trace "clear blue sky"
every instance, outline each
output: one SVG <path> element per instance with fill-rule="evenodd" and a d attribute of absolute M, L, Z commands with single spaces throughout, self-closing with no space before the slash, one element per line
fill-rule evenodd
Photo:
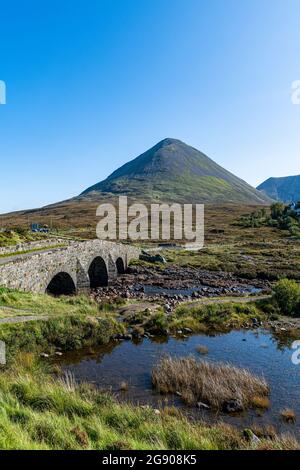
<path fill-rule="evenodd" d="M 166 137 L 178 138 L 205 152 L 223 166 L 255 186 L 268 177 L 300 173 L 300 107 L 291 103 L 291 83 L 300 78 L 300 0 L 25 0 L 0 1 L 0 78 L 7 84 L 7 104 L 0 107 L 0 212 L 36 207 L 71 197 L 104 178 L 119 166 Z"/>

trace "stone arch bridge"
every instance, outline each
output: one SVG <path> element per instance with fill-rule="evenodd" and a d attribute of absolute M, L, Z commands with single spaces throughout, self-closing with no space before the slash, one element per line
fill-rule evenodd
<path fill-rule="evenodd" d="M 138 258 L 140 252 L 138 248 L 128 245 L 99 240 L 93 240 L 84 242 L 72 243 L 70 246 L 22 257 L 18 257 L 12 261 L 9 260 L 0 266 L 0 285 L 20 290 L 41 293 L 47 292 L 54 295 L 69 294 L 86 291 L 91 288 L 106 286 L 119 274 L 126 270 L 131 259 Z"/>

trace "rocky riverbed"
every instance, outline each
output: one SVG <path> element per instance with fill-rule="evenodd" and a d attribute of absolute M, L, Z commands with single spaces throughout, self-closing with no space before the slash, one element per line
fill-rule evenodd
<path fill-rule="evenodd" d="M 108 287 L 100 287 L 91 294 L 95 299 L 101 301 L 113 301 L 119 298 L 152 301 L 163 301 L 166 311 L 171 311 L 179 302 L 198 299 L 222 296 L 236 297 L 246 295 L 269 294 L 271 291 L 270 282 L 258 279 L 250 281 L 233 275 L 232 273 L 203 271 L 187 267 L 178 267 L 174 266 L 163 268 L 155 265 L 152 267 L 136 266 L 130 267 L 124 275 L 120 276 Z"/>
<path fill-rule="evenodd" d="M 121 299 L 128 301 L 126 306 L 120 307 L 119 315 L 123 320 L 139 311 L 150 310 L 154 312 L 162 307 L 167 315 L 171 314 L 177 306 L 183 303 L 191 308 L 199 303 L 221 303 L 235 299 L 239 303 L 248 301 L 253 297 L 253 301 L 270 295 L 272 291 L 270 281 L 258 279 L 248 280 L 226 272 L 214 272 L 179 266 L 170 266 L 163 268 L 159 265 L 151 266 L 136 266 L 128 268 L 127 272 L 119 277 L 108 287 L 100 287 L 92 292 L 91 296 L 100 303 L 116 303 Z M 263 327 L 271 330 L 282 344 L 290 343 L 292 338 L 298 339 L 300 332 L 300 319 L 281 316 L 278 318 L 270 318 L 262 323 L 255 321 L 251 323 L 250 328 L 256 328 Z M 245 328 L 249 328 L 248 324 Z"/>

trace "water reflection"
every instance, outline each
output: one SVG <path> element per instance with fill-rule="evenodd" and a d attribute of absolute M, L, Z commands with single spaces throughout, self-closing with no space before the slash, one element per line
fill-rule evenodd
<path fill-rule="evenodd" d="M 65 370 L 73 372 L 77 381 L 87 381 L 94 384 L 100 388 L 111 390 L 122 400 L 128 401 L 144 405 L 158 406 L 173 405 L 180 407 L 192 417 L 196 419 L 200 418 L 212 422 L 219 419 L 243 427 L 254 424 L 273 424 L 279 431 L 287 431 L 296 433 L 300 431 L 300 421 L 293 426 L 284 424 L 280 418 L 280 411 L 287 407 L 294 409 L 300 420 L 300 403 L 299 396 L 300 374 L 300 366 L 296 366 L 292 363 L 291 358 L 293 351 L 290 347 L 291 342 L 286 338 L 277 338 L 270 333 L 262 330 L 248 331 L 244 330 L 210 336 L 202 334 L 181 338 L 168 337 L 145 339 L 141 341 L 113 341 L 104 346 L 69 352 L 54 360 Z M 192 355 L 201 360 L 230 363 L 238 367 L 246 367 L 254 373 L 265 376 L 271 388 L 271 408 L 262 415 L 254 410 L 235 416 L 229 416 L 221 413 L 216 415 L 210 411 L 186 408 L 177 396 L 162 397 L 152 389 L 151 376 L 152 368 L 165 353 L 174 356 L 183 356 Z M 204 356 L 197 351 L 199 344 L 208 349 L 208 353 Z M 119 385 L 125 381 L 128 385 L 128 392 L 121 391 Z"/>

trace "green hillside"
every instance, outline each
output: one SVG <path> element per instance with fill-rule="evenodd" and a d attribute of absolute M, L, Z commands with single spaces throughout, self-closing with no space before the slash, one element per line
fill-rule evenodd
<path fill-rule="evenodd" d="M 213 203 L 217 202 L 236 203 L 265 204 L 270 202 L 269 198 L 220 166 L 200 151 L 178 140 L 168 138 L 162 141 L 138 157 L 122 166 L 114 172 L 105 180 L 92 186 L 83 192 L 81 196 L 90 195 L 97 192 L 116 195 L 126 195 L 136 198 L 164 201 L 190 202 L 197 203 Z"/>

